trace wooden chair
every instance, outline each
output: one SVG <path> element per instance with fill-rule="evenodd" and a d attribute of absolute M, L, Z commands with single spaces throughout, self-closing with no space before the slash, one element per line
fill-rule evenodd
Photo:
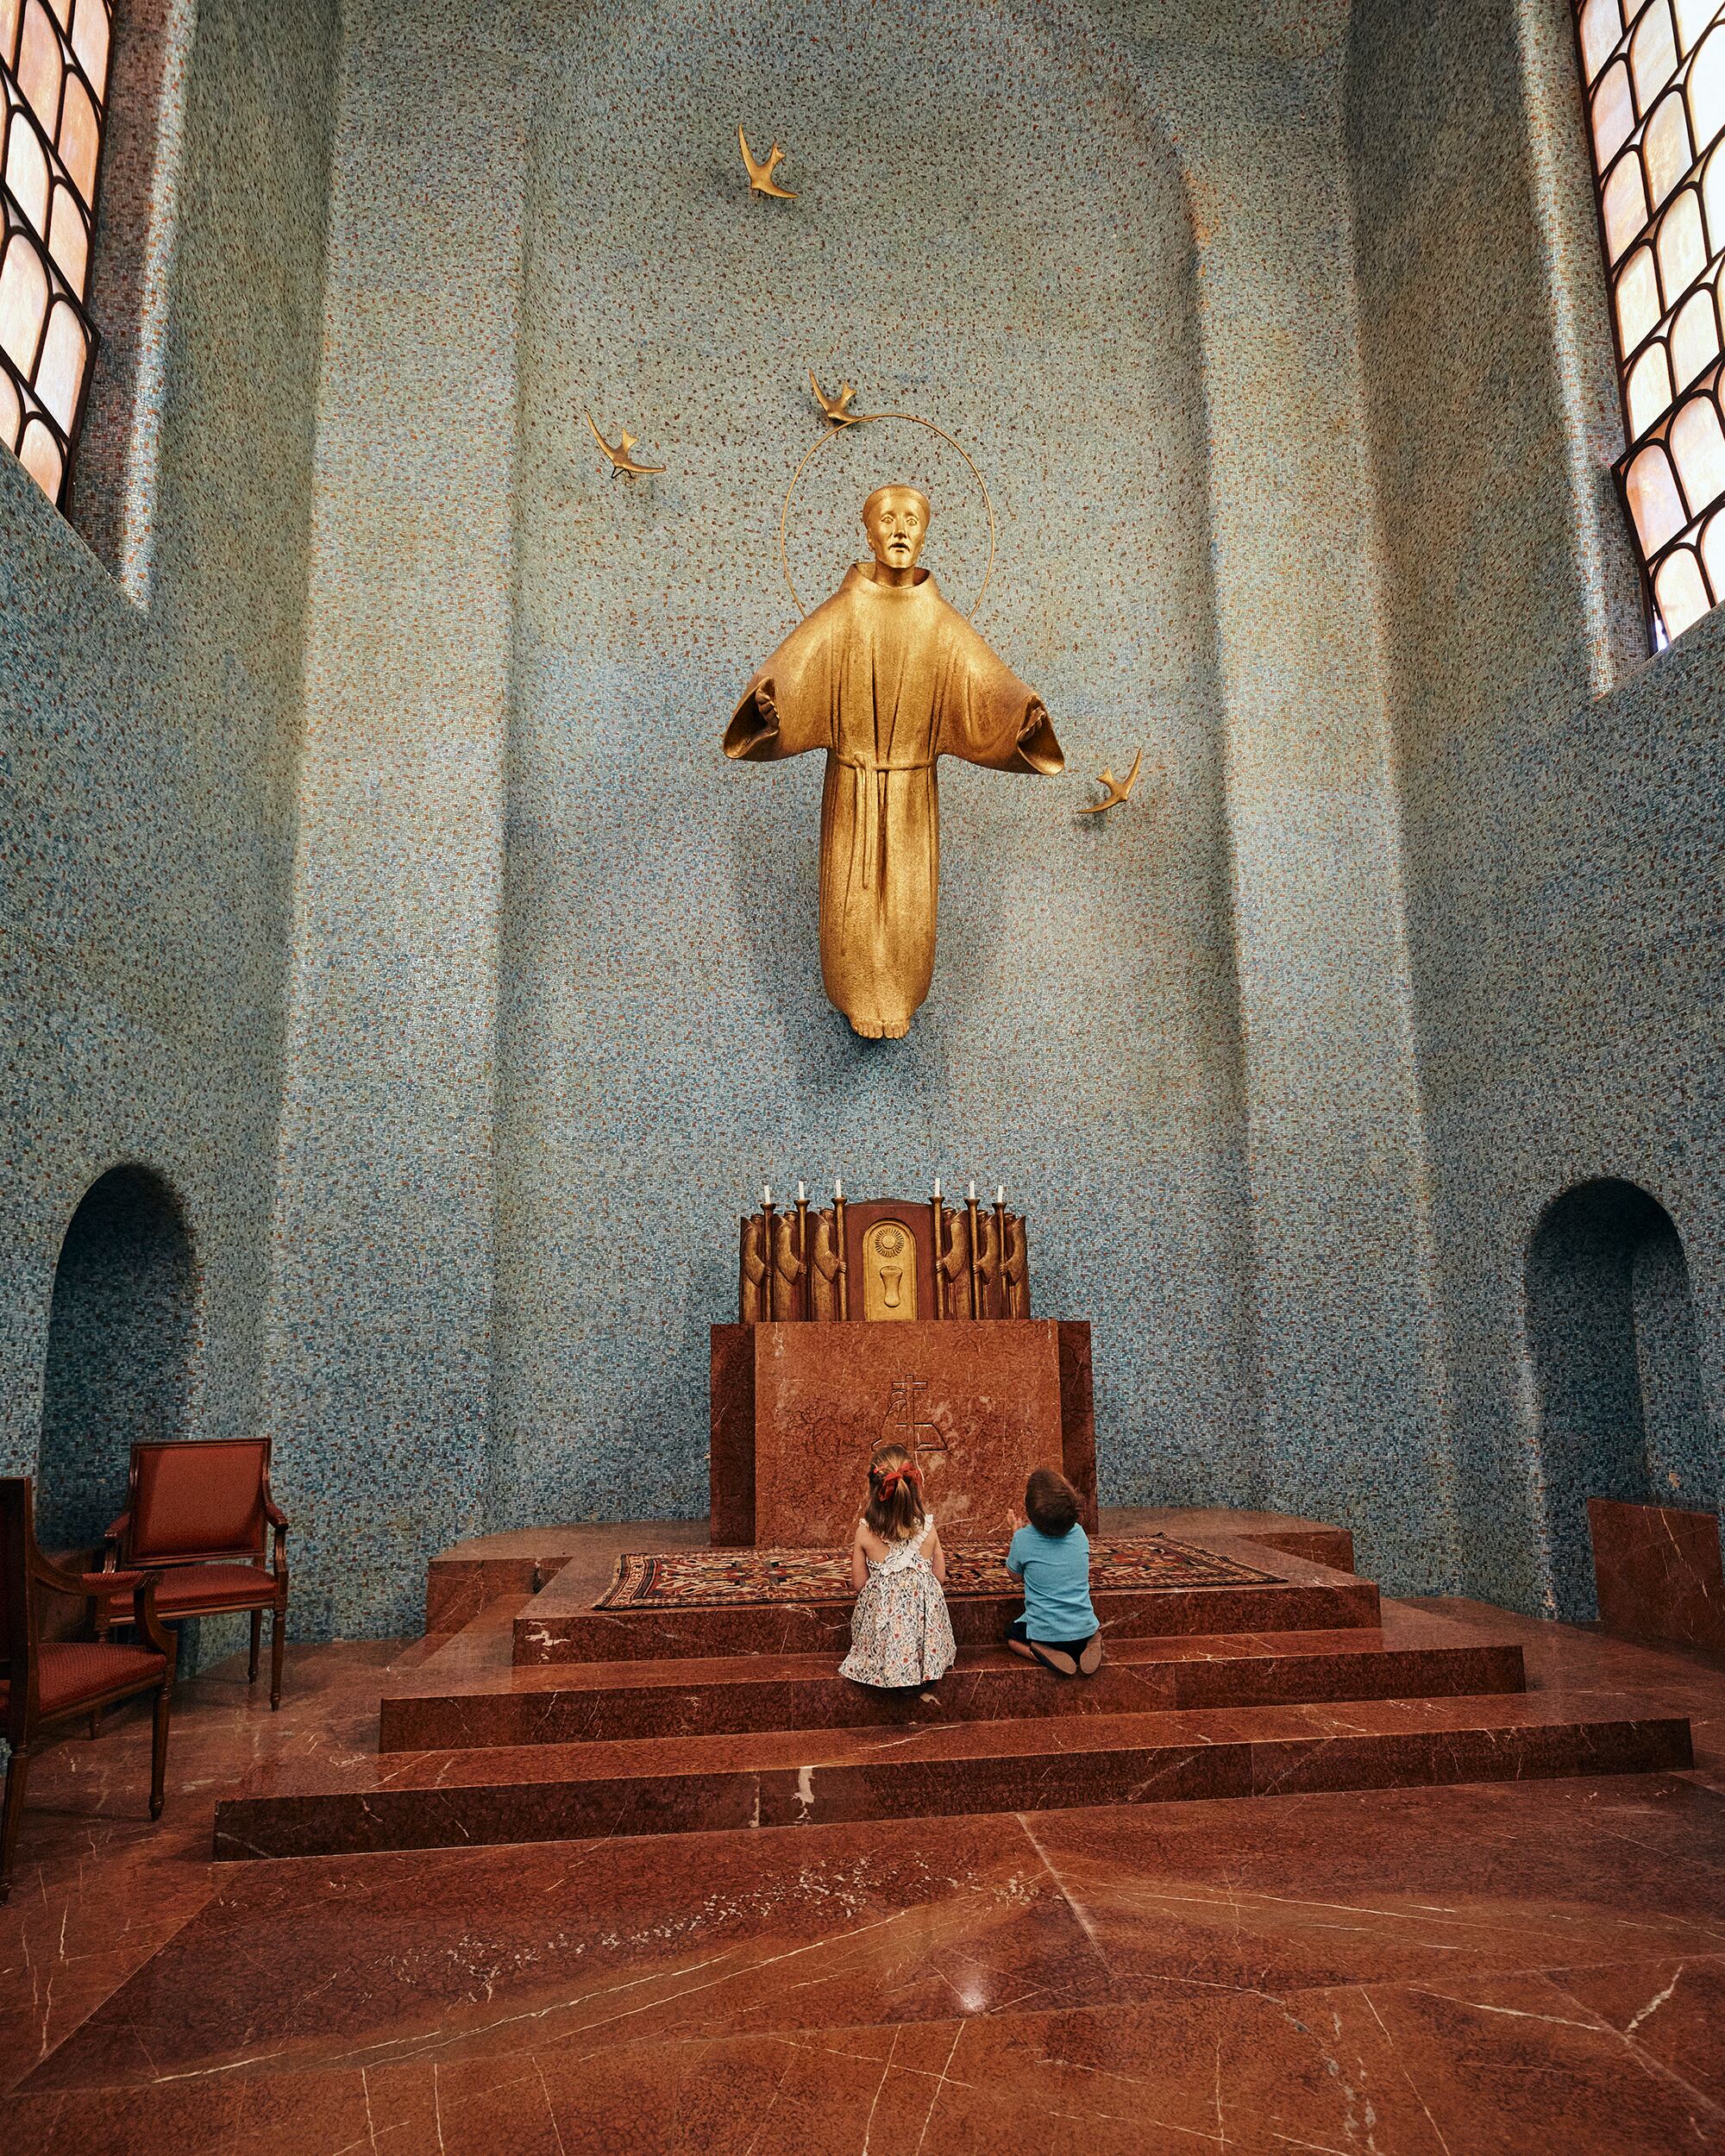
<path fill-rule="evenodd" d="M 145 1572 L 74 1574 L 62 1570 L 41 1553 L 34 1538 L 32 1484 L 28 1477 L 0 1478 L 0 1729 L 9 1748 L 0 1817 L 0 1903 L 8 1898 L 16 1840 L 24 1801 L 32 1745 L 40 1732 L 55 1724 L 82 1718 L 151 1689 L 155 1698 L 150 1815 L 158 1819 L 163 1808 L 165 1770 L 177 1641 L 161 1628 L 154 1604 L 154 1576 Z M 131 1642 L 41 1640 L 36 1593 L 38 1588 L 106 1607 L 118 1588 L 126 1589 L 136 1638 Z"/>
<path fill-rule="evenodd" d="M 273 1503 L 269 1487 L 270 1440 L 135 1442 L 131 1452 L 128 1508 L 107 1531 L 104 1569 L 144 1567 L 160 1574 L 154 1596 L 158 1615 L 168 1624 L 194 1616 L 250 1611 L 249 1683 L 257 1678 L 263 1614 L 273 1611 L 271 1709 L 279 1706 L 289 1578 L 286 1554 L 287 1519 Z M 98 1617 L 98 1634 L 133 1620 L 122 1597 Z M 267 1526 L 274 1537 L 268 1563 L 264 1553 Z"/>

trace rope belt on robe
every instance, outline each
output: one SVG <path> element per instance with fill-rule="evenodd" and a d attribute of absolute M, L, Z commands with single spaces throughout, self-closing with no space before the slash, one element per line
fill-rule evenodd
<path fill-rule="evenodd" d="M 882 857 L 881 830 L 885 815 L 885 795 L 888 780 L 895 775 L 932 770 L 932 759 L 908 764 L 878 765 L 850 759 L 834 752 L 832 761 L 853 775 L 853 813 L 850 852 L 850 884 L 870 891 L 884 880 L 879 871 Z M 861 876 L 856 872 L 861 856 Z"/>

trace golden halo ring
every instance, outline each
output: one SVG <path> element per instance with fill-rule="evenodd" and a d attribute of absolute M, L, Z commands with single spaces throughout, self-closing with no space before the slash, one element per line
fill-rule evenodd
<path fill-rule="evenodd" d="M 808 466 L 825 446 L 854 427 L 892 420 L 923 426 L 950 446 L 970 469 L 981 492 L 988 518 L 989 537 L 988 560 L 981 588 L 965 618 L 973 620 L 990 582 L 996 548 L 996 525 L 991 502 L 985 482 L 973 460 L 953 436 L 934 423 L 919 416 L 900 412 L 881 412 L 858 416 L 844 425 L 833 426 L 820 436 L 799 463 L 787 492 L 781 509 L 780 535 L 781 563 L 784 577 L 800 615 L 806 617 L 807 613 L 792 580 L 787 546 L 787 516 L 797 486 Z"/>

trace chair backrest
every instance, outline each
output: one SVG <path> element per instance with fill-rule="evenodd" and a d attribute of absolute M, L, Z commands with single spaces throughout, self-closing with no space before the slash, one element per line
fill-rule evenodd
<path fill-rule="evenodd" d="M 271 1452 L 268 1439 L 252 1440 L 183 1441 L 134 1444 L 131 1459 L 130 1524 L 122 1556 L 125 1563 L 140 1564 L 262 1555 L 265 1541 L 264 1489 Z"/>
<path fill-rule="evenodd" d="M 30 1586 L 28 1554 L 34 1542 L 31 1480 L 27 1477 L 0 1477 L 0 1665 L 11 1681 L 13 1698 L 22 1705 L 22 1683 L 32 1646 L 34 1610 Z"/>

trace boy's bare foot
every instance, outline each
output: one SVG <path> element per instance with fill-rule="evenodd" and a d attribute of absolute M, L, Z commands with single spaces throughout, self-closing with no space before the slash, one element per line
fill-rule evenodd
<path fill-rule="evenodd" d="M 1099 1630 L 1083 1649 L 1078 1660 L 1078 1668 L 1086 1677 L 1094 1675 L 1101 1664 L 1103 1655 L 1102 1635 Z"/>

